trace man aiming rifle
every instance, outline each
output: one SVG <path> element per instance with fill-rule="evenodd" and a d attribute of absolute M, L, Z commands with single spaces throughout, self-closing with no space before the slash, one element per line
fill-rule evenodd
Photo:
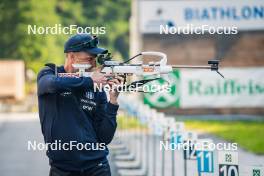
<path fill-rule="evenodd" d="M 65 43 L 64 50 L 66 54 L 66 58 L 64 66 L 55 67 L 55 65 L 49 64 L 39 72 L 37 80 L 38 90 L 39 115 L 41 124 L 41 128 L 45 143 L 51 145 L 48 145 L 47 155 L 49 159 L 50 167 L 50 176 L 67 176 L 71 175 L 94 176 L 110 176 L 111 174 L 109 165 L 107 160 L 108 150 L 106 145 L 110 143 L 114 135 L 117 126 L 116 119 L 117 111 L 119 107 L 117 103 L 118 91 L 109 91 L 109 102 L 104 91 L 94 91 L 94 84 L 108 85 L 112 86 L 121 84 L 122 78 L 117 76 L 110 80 L 108 79 L 109 75 L 100 73 L 100 71 L 95 71 L 88 77 L 68 76 L 77 71 L 72 64 L 87 64 L 91 65 L 90 71 L 96 68 L 96 56 L 107 52 L 107 50 L 98 47 L 98 38 L 85 34 L 78 34 L 73 36 Z M 55 143 L 59 143 L 60 147 L 55 150 L 50 146 Z"/>

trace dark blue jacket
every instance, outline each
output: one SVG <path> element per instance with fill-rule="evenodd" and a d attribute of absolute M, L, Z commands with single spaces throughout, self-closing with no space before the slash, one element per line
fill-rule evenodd
<path fill-rule="evenodd" d="M 59 77 L 55 75 L 55 71 L 51 67 L 46 67 L 39 72 L 37 80 L 38 88 L 38 98 L 39 114 L 43 136 L 46 143 L 69 143 L 75 140 L 74 144 L 78 143 L 87 144 L 95 144 L 93 145 L 86 145 L 93 149 L 91 150 L 77 150 L 76 147 L 71 150 L 53 150 L 49 147 L 47 154 L 50 160 L 50 165 L 66 170 L 79 171 L 88 169 L 105 160 L 108 153 L 107 147 L 98 147 L 98 143 L 105 143 L 106 145 L 110 143 L 114 135 L 117 126 L 116 117 L 118 106 L 107 102 L 106 92 L 93 92 L 93 82 L 91 78 L 85 77 L 78 78 L 76 77 Z M 64 67 L 62 66 L 57 69 L 59 73 L 65 73 Z M 98 150 L 99 148 L 104 150 Z"/>

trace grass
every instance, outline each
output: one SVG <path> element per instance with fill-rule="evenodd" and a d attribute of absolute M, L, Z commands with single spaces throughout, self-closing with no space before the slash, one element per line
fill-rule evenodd
<path fill-rule="evenodd" d="M 224 121 L 186 121 L 185 124 L 188 130 L 189 129 L 194 129 L 203 132 L 211 133 L 230 142 L 237 142 L 239 146 L 249 151 L 253 152 L 257 154 L 264 154 L 264 122 L 250 122 L 232 121 L 228 122 Z"/>
<path fill-rule="evenodd" d="M 202 132 L 210 133 L 215 135 L 230 142 L 236 142 L 241 147 L 247 150 L 257 154 L 264 154 L 264 122 L 256 122 L 236 121 L 185 121 L 185 125 L 187 129 L 192 130 L 196 130 Z M 118 129 L 136 129 L 140 127 L 145 127 L 140 124 L 138 120 L 122 114 L 117 117 L 118 125 Z"/>
<path fill-rule="evenodd" d="M 130 117 L 125 115 L 119 115 L 117 116 L 117 120 L 118 128 L 121 129 L 136 129 L 140 127 L 144 127 L 141 125 L 140 126 L 140 122 L 135 118 Z"/>

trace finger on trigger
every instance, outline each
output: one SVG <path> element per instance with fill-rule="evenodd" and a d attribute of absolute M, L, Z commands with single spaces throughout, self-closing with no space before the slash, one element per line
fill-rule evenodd
<path fill-rule="evenodd" d="M 117 79 L 113 79 L 112 81 L 116 84 L 120 84 L 119 80 Z"/>
<path fill-rule="evenodd" d="M 119 82 L 123 82 L 124 80 L 124 78 L 120 76 L 117 76 L 117 80 L 118 78 Z"/>

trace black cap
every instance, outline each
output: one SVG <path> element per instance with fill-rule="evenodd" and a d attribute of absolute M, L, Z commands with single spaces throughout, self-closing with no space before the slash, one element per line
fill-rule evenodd
<path fill-rule="evenodd" d="M 68 39 L 64 46 L 64 53 L 73 52 L 79 52 L 83 51 L 88 53 L 97 55 L 100 54 L 104 54 L 108 52 L 106 49 L 97 47 L 99 43 L 99 41 L 97 37 L 96 36 L 92 37 L 91 35 L 87 34 L 76 34 Z"/>

